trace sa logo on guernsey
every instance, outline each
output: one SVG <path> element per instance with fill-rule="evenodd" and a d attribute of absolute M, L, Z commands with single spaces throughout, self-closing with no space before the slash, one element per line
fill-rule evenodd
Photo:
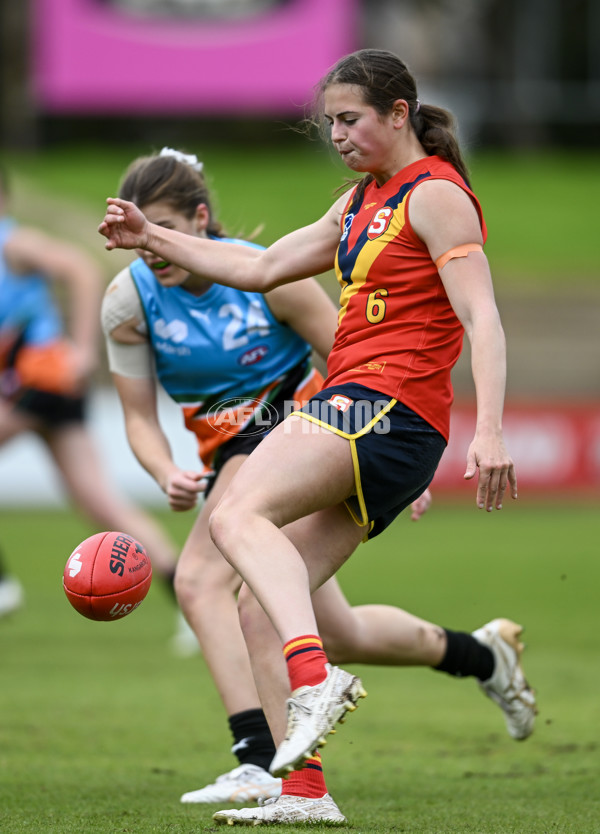
<path fill-rule="evenodd" d="M 374 213 L 367 231 L 367 236 L 369 240 L 373 240 L 381 236 L 387 230 L 393 216 L 393 209 L 385 205 L 384 207 L 379 209 Z"/>

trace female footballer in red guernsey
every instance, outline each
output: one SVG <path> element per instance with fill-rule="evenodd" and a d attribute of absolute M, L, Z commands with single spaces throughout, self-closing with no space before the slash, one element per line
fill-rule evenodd
<path fill-rule="evenodd" d="M 288 234 L 263 251 L 192 238 L 150 223 L 134 204 L 111 197 L 99 232 L 107 237 L 107 248 L 142 248 L 220 284 L 260 292 L 335 268 L 342 287 L 339 323 L 323 390 L 273 430 L 241 466 L 210 518 L 212 540 L 245 581 L 239 596 L 240 616 L 260 696 L 278 747 L 269 771 L 277 777 L 314 764 L 314 753 L 337 723 L 366 694 L 359 678 L 329 663 L 319 634 L 311 596 L 341 565 L 362 539 L 378 534 L 429 485 L 446 445 L 451 401 L 450 372 L 460 352 L 464 331 L 470 339 L 478 421 L 467 455 L 465 479 L 477 478 L 476 505 L 485 510 L 501 509 L 505 493 L 518 497 L 514 465 L 503 440 L 502 421 L 506 374 L 505 341 L 484 249 L 485 227 L 447 111 L 419 102 L 414 79 L 400 58 L 383 50 L 363 50 L 341 59 L 321 81 L 317 103 L 332 142 L 349 169 L 365 175 L 315 223 Z M 488 694 L 508 704 L 512 721 L 531 724 L 536 704 L 520 668 L 518 628 L 504 621 L 493 621 L 496 688 Z M 345 821 L 329 795 L 299 816 L 289 793 L 263 808 L 217 812 L 214 819 L 230 822 Z M 287 732 L 279 695 L 273 686 L 275 655 L 283 645 L 292 696 L 287 703 Z M 301 539 L 286 535 L 286 525 L 308 515 L 313 521 Z"/>

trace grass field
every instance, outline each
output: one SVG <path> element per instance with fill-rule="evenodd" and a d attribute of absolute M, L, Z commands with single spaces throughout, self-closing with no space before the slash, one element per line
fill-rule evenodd
<path fill-rule="evenodd" d="M 441 498 L 419 525 L 403 517 L 380 538 L 361 548 L 340 574 L 351 601 L 395 603 L 447 627 L 471 630 L 494 616 L 509 616 L 526 624 L 526 671 L 538 693 L 540 712 L 534 736 L 523 744 L 508 739 L 499 709 L 480 694 L 473 680 L 458 680 L 424 669 L 358 668 L 370 695 L 324 750 L 328 786 L 351 823 L 345 829 L 356 834 L 469 832 L 488 834 L 569 832 L 583 834 L 600 831 L 600 673 L 598 663 L 599 516 L 596 503 L 566 505 L 520 502 L 490 516 L 464 504 L 447 504 Z M 202 658 L 179 659 L 170 653 L 169 641 L 174 629 L 174 610 L 157 582 L 136 614 L 115 624 L 87 622 L 70 607 L 60 586 L 63 566 L 74 545 L 92 531 L 71 512 L 0 511 L 1 544 L 27 592 L 26 607 L 0 623 L 0 831 L 4 834 L 103 834 L 155 832 L 178 834 L 216 830 L 210 816 L 219 806 L 181 806 L 180 793 L 200 786 L 234 765 L 225 719 Z M 190 521 L 189 515 L 159 515 L 178 541 L 183 541 Z"/>

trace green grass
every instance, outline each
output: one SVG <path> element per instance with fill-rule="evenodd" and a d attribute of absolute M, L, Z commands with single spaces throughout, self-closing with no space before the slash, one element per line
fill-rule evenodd
<path fill-rule="evenodd" d="M 600 154 L 544 152 L 512 153 L 484 152 L 474 157 L 471 166 L 474 187 L 483 205 L 489 232 L 486 251 L 494 269 L 513 291 L 534 288 L 545 291 L 557 285 L 562 288 L 579 284 L 594 287 L 598 282 L 598 265 L 593 253 L 596 248 L 595 217 L 595 194 L 600 187 Z"/>
<path fill-rule="evenodd" d="M 441 498 L 419 525 L 401 517 L 389 531 L 357 552 L 340 574 L 351 601 L 395 603 L 447 627 L 471 630 L 494 616 L 509 616 L 527 624 L 526 670 L 538 692 L 540 712 L 534 736 L 523 744 L 508 739 L 498 707 L 480 695 L 473 680 L 458 680 L 424 669 L 385 669 L 358 667 L 370 695 L 323 751 L 328 786 L 351 823 L 340 830 L 363 834 L 406 832 L 413 834 L 600 832 L 600 677 L 597 640 L 600 563 L 597 558 L 600 527 L 597 504 L 515 504 L 496 514 L 481 514 L 469 504 L 446 504 Z M 225 717 L 201 657 L 182 661 L 170 653 L 169 640 L 174 628 L 174 610 L 157 582 L 139 611 L 119 623 L 93 623 L 81 617 L 69 606 L 61 588 L 62 568 L 73 546 L 91 531 L 70 512 L 0 511 L 1 543 L 14 572 L 26 586 L 27 604 L 19 613 L 0 622 L 1 684 L 0 689 L 0 830 L 5 834 L 155 833 L 186 834 L 216 830 L 210 816 L 218 806 L 188 807 L 178 804 L 179 794 L 199 786 L 234 765 Z M 159 515 L 178 541 L 183 541 L 190 521 L 189 515 Z"/>
<path fill-rule="evenodd" d="M 489 228 L 487 251 L 495 275 L 501 279 L 503 291 L 521 292 L 581 287 L 596 292 L 598 285 L 597 249 L 595 231 L 596 204 L 595 196 L 600 186 L 600 154 L 589 152 L 496 152 L 479 150 L 468 157 L 474 187 L 482 202 Z M 334 189 L 343 182 L 347 170 L 322 143 L 301 137 L 282 127 L 279 141 L 265 145 L 240 137 L 227 143 L 209 142 L 185 149 L 197 152 L 205 162 L 207 174 L 216 194 L 219 213 L 231 234 L 248 235 L 260 225 L 264 226 L 256 240 L 266 245 L 292 229 L 311 222 L 323 213 L 332 202 Z M 57 217 L 36 217 L 37 222 L 59 223 L 65 197 L 70 206 L 79 209 L 80 220 L 91 234 L 102 217 L 105 197 L 114 194 L 125 167 L 139 154 L 158 150 L 151 144 L 100 146 L 89 145 L 55 146 L 34 154 L 11 152 L 2 156 L 16 178 L 16 190 L 26 189 L 28 196 L 20 208 L 23 220 L 35 213 L 38 191 L 55 199 Z M 68 224 L 61 232 L 79 234 L 79 230 Z"/>

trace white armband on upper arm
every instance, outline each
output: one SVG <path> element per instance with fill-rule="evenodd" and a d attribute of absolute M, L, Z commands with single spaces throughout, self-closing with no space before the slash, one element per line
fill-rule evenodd
<path fill-rule="evenodd" d="M 148 334 L 142 305 L 129 270 L 127 267 L 119 273 L 108 286 L 102 303 L 101 314 L 101 322 L 105 338 L 110 371 L 126 377 L 143 378 L 154 375 L 154 362 L 150 344 L 147 340 L 137 343 L 125 343 L 115 340 L 111 335 L 115 329 L 126 322 L 135 321 L 135 330 L 142 335 Z"/>
<path fill-rule="evenodd" d="M 109 335 L 106 339 L 106 345 L 109 368 L 112 373 L 131 378 L 145 378 L 155 376 L 153 357 L 148 341 L 132 344 L 126 344 L 115 340 Z"/>
<path fill-rule="evenodd" d="M 106 289 L 102 303 L 101 312 L 101 322 L 105 337 L 117 327 L 135 318 L 135 330 L 144 336 L 147 332 L 146 323 L 142 305 L 129 268 L 125 268 L 115 276 Z"/>

